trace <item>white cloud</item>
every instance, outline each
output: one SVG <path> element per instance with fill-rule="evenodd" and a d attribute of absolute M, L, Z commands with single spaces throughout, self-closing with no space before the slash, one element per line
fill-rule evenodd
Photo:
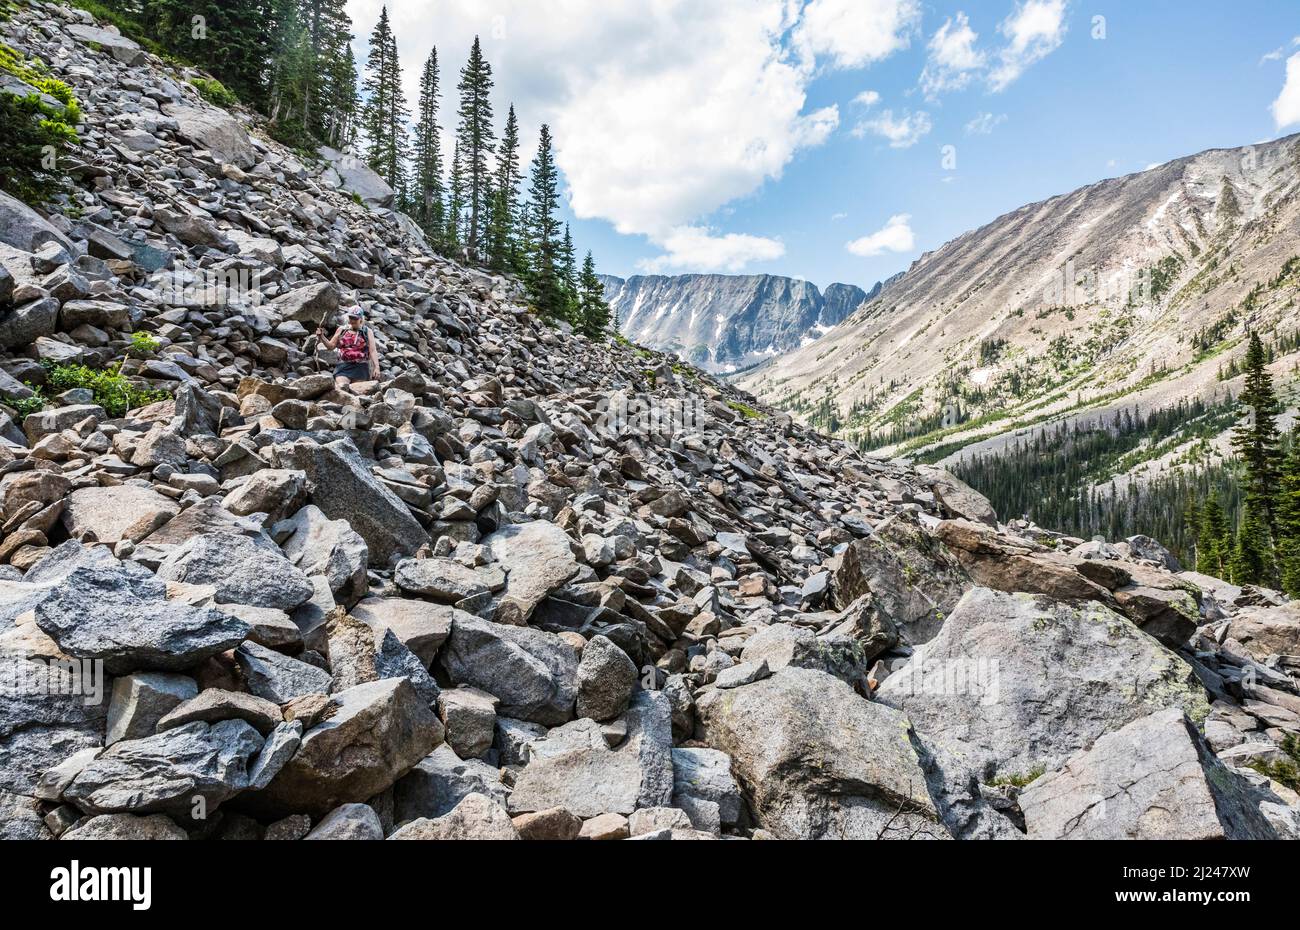
<path fill-rule="evenodd" d="M 928 113 L 921 111 L 914 113 L 907 111 L 896 117 L 891 109 L 886 109 L 877 116 L 860 122 L 851 133 L 859 138 L 872 134 L 885 138 L 892 148 L 907 148 L 912 146 L 932 130 L 932 121 Z"/>
<path fill-rule="evenodd" d="M 1282 60 L 1285 56 L 1288 45 L 1283 45 L 1267 53 L 1261 57 L 1259 64 L 1262 65 L 1267 62 Z M 1290 40 L 1289 47 L 1295 47 L 1300 46 L 1300 35 Z"/>
<path fill-rule="evenodd" d="M 1005 122 L 1008 118 L 1006 114 L 995 115 L 989 111 L 978 115 L 964 126 L 967 135 L 990 135 L 996 127 Z"/>
<path fill-rule="evenodd" d="M 658 0 L 646 3 L 611 3 L 606 0 L 388 0 L 389 14 L 398 40 L 408 101 L 414 107 L 421 65 L 436 41 L 442 68 L 444 132 L 455 124 L 455 81 L 475 35 L 480 35 L 497 84 L 493 97 L 498 128 L 511 101 L 522 124 L 526 159 L 531 159 L 540 123 L 550 123 L 556 142 L 556 161 L 564 175 L 569 206 L 580 219 L 606 219 L 622 234 L 643 235 L 670 252 L 668 240 L 776 179 L 800 153 L 823 143 L 841 122 L 838 107 L 809 108 L 807 91 L 820 67 L 860 67 L 905 48 L 920 14 L 919 0 Z M 361 47 L 375 24 L 384 0 L 347 0 Z"/>
<path fill-rule="evenodd" d="M 911 216 L 907 214 L 900 214 L 891 217 L 883 228 L 875 233 L 846 244 L 847 251 L 856 256 L 867 258 L 879 256 L 887 252 L 904 253 L 911 251 L 915 248 L 915 237 L 910 225 Z"/>
<path fill-rule="evenodd" d="M 695 226 L 684 226 L 673 229 L 661 241 L 665 254 L 638 262 L 638 267 L 648 273 L 685 272 L 739 272 L 752 262 L 776 260 L 784 256 L 786 247 L 778 240 L 735 233 L 719 235 L 707 227 Z"/>
<path fill-rule="evenodd" d="M 908 46 L 921 17 L 919 0 L 810 0 L 804 8 L 800 21 L 794 32 L 795 45 L 807 59 L 816 56 L 828 55 L 837 68 L 858 68 L 884 59 Z"/>
<path fill-rule="evenodd" d="M 854 103 L 867 107 L 873 106 L 881 100 L 881 95 L 877 92 L 873 90 L 868 90 L 862 92 L 854 98 Z"/>
<path fill-rule="evenodd" d="M 1300 123 L 1300 51 L 1287 59 L 1285 83 L 1278 97 L 1271 106 L 1271 111 L 1278 129 Z"/>
<path fill-rule="evenodd" d="M 934 35 L 928 45 L 927 61 L 920 78 L 921 88 L 927 98 L 932 99 L 945 92 L 964 89 L 971 81 L 977 72 L 985 68 L 986 60 L 984 53 L 975 47 L 978 36 L 970 26 L 967 14 L 958 11 L 955 18 L 947 19 Z"/>
<path fill-rule="evenodd" d="M 998 63 L 989 76 L 990 87 L 995 93 L 1004 90 L 1017 80 L 1030 66 L 1048 56 L 1062 44 L 1066 31 L 1065 16 L 1067 0 L 1024 0 L 998 28 L 1009 42 L 999 53 Z"/>
<path fill-rule="evenodd" d="M 838 222 L 848 218 L 848 214 L 844 212 L 837 212 L 831 216 L 831 222 Z"/>

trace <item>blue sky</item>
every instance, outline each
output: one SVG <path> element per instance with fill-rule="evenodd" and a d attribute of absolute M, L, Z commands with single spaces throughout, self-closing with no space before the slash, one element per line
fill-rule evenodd
<path fill-rule="evenodd" d="M 703 271 L 764 272 L 869 286 L 958 235 L 1028 203 L 1207 148 L 1250 144 L 1300 129 L 1300 4 L 1262 0 L 1082 2 L 1078 0 L 987 0 L 959 3 L 883 0 L 628 0 L 618 4 L 575 0 L 398 0 L 390 5 L 412 95 L 419 64 L 435 42 L 445 63 L 459 67 L 472 34 L 480 34 L 498 77 L 499 111 L 514 100 L 529 139 L 543 119 L 553 125 L 569 198 L 564 209 L 580 248 L 593 250 L 601 270 L 614 274 Z M 379 7 L 377 0 L 353 0 L 349 7 L 364 41 Z M 1289 103 L 1273 108 L 1287 83 Z"/>

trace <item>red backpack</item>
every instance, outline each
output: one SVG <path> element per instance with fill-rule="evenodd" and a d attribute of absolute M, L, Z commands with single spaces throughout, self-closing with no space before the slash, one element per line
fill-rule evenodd
<path fill-rule="evenodd" d="M 354 331 L 350 329 L 344 332 L 340 337 L 338 345 L 341 360 L 348 363 L 356 363 L 365 361 L 369 358 L 368 343 L 368 328 L 364 328 Z"/>

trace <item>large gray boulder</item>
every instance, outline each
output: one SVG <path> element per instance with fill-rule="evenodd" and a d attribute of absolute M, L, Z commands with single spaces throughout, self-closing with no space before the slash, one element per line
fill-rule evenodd
<path fill-rule="evenodd" d="M 1072 754 L 1093 744 L 1098 738 L 1156 710 L 1177 706 L 1199 722 L 1209 713 L 1204 690 L 1188 664 L 1108 608 L 1094 603 L 1066 605 L 1041 596 L 1003 593 L 977 587 L 964 597 L 935 640 L 917 649 L 910 664 L 883 681 L 878 700 L 907 712 L 923 745 L 986 780 L 1023 778 L 1032 772 L 1056 769 Z"/>
<path fill-rule="evenodd" d="M 125 484 L 116 486 L 79 488 L 68 496 L 61 519 L 71 538 L 114 546 L 122 540 L 138 542 L 156 531 L 180 512 L 180 507 L 173 501 L 151 488 Z"/>
<path fill-rule="evenodd" d="M 0 652 L 0 680 L 23 684 L 0 693 L 0 789 L 22 796 L 33 796 L 39 779 L 45 772 L 82 751 L 104 746 L 105 720 L 112 681 L 74 673 L 71 667 L 58 667 L 50 663 L 33 661 L 24 653 Z"/>
<path fill-rule="evenodd" d="M 206 105 L 196 105 L 173 103 L 163 105 L 163 112 L 177 121 L 179 128 L 179 135 L 197 148 L 208 150 L 216 161 L 232 164 L 241 169 L 251 168 L 256 160 L 256 154 L 246 131 L 236 118 L 222 109 Z"/>
<path fill-rule="evenodd" d="M 698 703 L 705 743 L 729 756 L 758 824 L 782 839 L 875 839 L 948 838 L 929 793 L 924 771 L 909 738 L 909 722 L 901 712 L 861 698 L 847 684 L 827 674 L 809 669 L 787 668 L 763 680 L 734 689 L 712 692 Z"/>
<path fill-rule="evenodd" d="M 138 43 L 123 36 L 115 30 L 110 30 L 86 24 L 75 23 L 66 26 L 65 31 L 84 44 L 94 47 L 110 55 L 117 61 L 131 67 L 141 64 L 145 59 L 145 53 Z"/>
<path fill-rule="evenodd" d="M 112 675 L 141 670 L 178 671 L 193 667 L 205 659 L 239 645 L 248 636 L 247 624 L 214 608 L 196 608 L 178 601 L 166 601 L 166 584 L 139 567 L 113 569 L 81 567 L 71 573 L 36 606 L 36 625 L 68 655 L 77 658 L 102 660 Z"/>
<path fill-rule="evenodd" d="M 52 242 L 58 244 L 69 258 L 77 253 L 70 240 L 26 204 L 0 190 L 0 242 L 26 252 L 38 252 L 44 244 Z"/>
<path fill-rule="evenodd" d="M 543 520 L 503 527 L 482 542 L 507 572 L 506 589 L 499 602 L 497 616 L 499 620 L 515 624 L 525 624 L 542 600 L 573 577 L 578 568 L 569 536 L 557 525 Z"/>
<path fill-rule="evenodd" d="M 263 739 L 253 727 L 241 720 L 228 720 L 212 725 L 198 721 L 142 739 L 116 742 L 80 771 L 65 790 L 63 798 L 89 814 L 125 812 L 134 814 L 167 813 L 188 819 L 196 812 L 195 801 L 201 798 L 209 814 L 223 802 L 248 787 L 248 773 L 263 745 Z"/>
<path fill-rule="evenodd" d="M 302 812 L 321 817 L 343 803 L 362 803 L 387 789 L 428 754 L 442 740 L 442 728 L 435 715 L 406 679 L 389 679 L 362 684 L 332 696 L 336 710 L 325 721 L 306 731 L 297 753 L 264 790 L 249 797 L 249 802 L 274 813 Z"/>
<path fill-rule="evenodd" d="M 599 721 L 608 721 L 620 716 L 627 708 L 636 685 L 638 669 L 625 652 L 605 636 L 596 635 L 584 647 L 577 673 L 578 695 L 576 709 L 577 715 Z"/>
<path fill-rule="evenodd" d="M 163 579 L 197 585 L 212 585 L 216 590 L 216 602 L 290 611 L 311 599 L 314 589 L 306 575 L 286 559 L 278 547 L 243 534 L 206 534 L 187 541 L 170 554 L 159 567 L 158 576 Z"/>
<path fill-rule="evenodd" d="M 521 839 L 518 832 L 505 808 L 493 799 L 481 794 L 473 794 L 466 797 L 454 810 L 440 818 L 433 819 L 423 818 L 406 825 L 391 835 L 390 840 L 448 841 L 453 840 L 505 841 Z"/>
<path fill-rule="evenodd" d="M 1208 714 L 1205 692 L 1192 669 L 1183 660 L 1104 605 L 1085 601 L 1066 604 L 1041 595 L 1003 593 L 976 587 L 946 621 L 938 637 L 916 651 L 910 663 L 884 680 L 876 699 L 905 711 L 913 722 L 933 792 L 949 828 L 961 838 L 1016 838 L 1022 835 L 1006 814 L 1005 786 L 1020 785 L 1060 766 L 1070 755 L 1093 744 L 1097 738 L 1155 710 L 1176 706 L 1198 721 Z"/>
<path fill-rule="evenodd" d="M 332 691 L 342 691 L 359 684 L 383 679 L 404 678 L 409 681 L 421 699 L 432 706 L 438 701 L 439 688 L 423 663 L 387 629 L 377 630 L 364 622 L 338 608 L 327 621 L 326 628 L 332 677 Z"/>
<path fill-rule="evenodd" d="M 395 194 L 393 188 L 379 175 L 367 166 L 363 160 L 356 156 L 324 146 L 317 150 L 329 166 L 323 178 L 327 184 L 356 195 L 369 207 L 386 208 L 392 204 Z"/>
<path fill-rule="evenodd" d="M 1020 794 L 1019 801 L 1030 839 L 1131 839 L 1154 840 L 1277 839 L 1248 783 L 1225 768 L 1212 754 L 1194 725 L 1178 707 L 1148 715 L 1098 739 L 1091 748 L 1070 758 L 1062 768 L 1036 779 Z"/>
<path fill-rule="evenodd" d="M 36 343 L 38 339 L 52 335 L 57 329 L 58 303 L 52 298 L 42 298 L 6 310 L 0 309 L 0 348 L 15 350 L 23 349 Z"/>
<path fill-rule="evenodd" d="M 501 703 L 498 709 L 501 715 L 553 726 L 572 720 L 577 693 L 578 658 L 572 646 L 558 636 L 536 629 L 498 624 L 462 613 L 453 620 L 451 635 L 440 651 L 438 662 L 452 683 L 472 685 L 498 697 Z"/>
<path fill-rule="evenodd" d="M 502 783 L 500 770 L 478 759 L 462 760 L 449 745 L 444 743 L 423 759 L 394 785 L 394 821 L 399 824 L 418 819 L 440 817 L 452 811 L 469 794 L 485 794 L 504 805 L 511 791 Z"/>
<path fill-rule="evenodd" d="M 843 553 L 832 580 L 833 605 L 844 611 L 866 595 L 871 595 L 874 605 L 908 643 L 919 644 L 932 639 L 961 597 L 972 586 L 968 576 L 951 552 L 938 543 L 913 519 L 895 516 L 879 526 L 871 536 L 853 541 Z"/>
<path fill-rule="evenodd" d="M 234 658 L 250 693 L 279 705 L 305 695 L 329 692 L 332 684 L 331 673 L 315 666 L 248 641 L 235 651 Z"/>
<path fill-rule="evenodd" d="M 286 558 L 309 577 L 318 575 L 327 577 L 331 591 L 343 603 L 354 603 L 365 595 L 367 588 L 368 547 L 360 535 L 344 520 L 330 520 L 316 505 L 308 505 L 279 527 L 289 534 L 282 545 Z"/>
<path fill-rule="evenodd" d="M 659 693 L 639 692 L 625 715 L 627 738 L 614 749 L 610 748 L 600 725 L 586 717 L 550 731 L 545 739 L 532 743 L 529 763 L 518 776 L 508 804 L 512 813 L 536 812 L 561 807 L 585 819 L 608 813 L 629 814 L 638 809 L 669 806 L 673 793 L 671 714 L 667 699 Z"/>
<path fill-rule="evenodd" d="M 411 555 L 429 540 L 427 533 L 399 498 L 372 474 L 370 465 L 349 441 L 342 440 L 321 446 L 305 439 L 278 452 L 281 465 L 306 471 L 311 491 L 312 502 L 330 519 L 346 521 L 366 542 L 372 562 L 383 567 L 395 556 Z"/>
<path fill-rule="evenodd" d="M 432 664 L 440 648 L 450 635 L 453 621 L 457 617 L 473 619 L 471 615 L 450 606 L 432 604 L 424 601 L 393 597 L 368 597 L 357 604 L 351 611 L 352 615 L 378 630 L 389 630 L 428 667 Z"/>

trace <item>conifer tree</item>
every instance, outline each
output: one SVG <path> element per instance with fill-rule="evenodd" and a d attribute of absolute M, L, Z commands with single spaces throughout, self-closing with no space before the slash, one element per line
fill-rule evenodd
<path fill-rule="evenodd" d="M 495 271 L 511 271 L 518 274 L 524 274 L 523 219 L 519 202 L 519 187 L 521 180 L 519 153 L 519 129 L 513 104 L 509 110 L 498 153 L 496 175 L 494 179 L 493 202 L 489 249 L 489 264 Z"/>
<path fill-rule="evenodd" d="M 581 321 L 581 313 L 576 252 L 570 229 L 567 222 L 564 227 L 564 234 L 560 250 L 560 277 L 565 306 L 564 314 L 576 327 Z"/>
<path fill-rule="evenodd" d="M 1285 458 L 1281 471 L 1277 503 L 1277 515 L 1279 540 L 1278 547 L 1278 557 L 1282 588 L 1291 597 L 1300 599 L 1300 423 L 1292 433 L 1289 453 Z"/>
<path fill-rule="evenodd" d="M 483 56 L 480 41 L 476 36 L 458 86 L 460 96 L 458 140 L 460 144 L 465 183 L 465 201 L 468 214 L 468 224 L 465 243 L 473 260 L 478 260 L 483 250 L 482 237 L 491 208 L 491 178 L 488 161 L 495 149 L 490 93 L 493 86 L 491 66 Z"/>
<path fill-rule="evenodd" d="M 1237 401 L 1245 407 L 1247 415 L 1234 431 L 1232 445 L 1246 469 L 1246 497 L 1252 500 L 1272 533 L 1277 530 L 1273 504 L 1277 486 L 1279 457 L 1279 437 L 1276 421 L 1280 411 L 1267 366 L 1267 354 L 1257 333 L 1252 331 L 1245 361 L 1246 375 L 1245 387 Z"/>
<path fill-rule="evenodd" d="M 446 224 L 445 199 L 442 158 L 440 148 L 440 129 L 438 123 L 439 76 L 436 47 L 425 62 L 421 78 L 418 116 L 415 126 L 413 176 L 415 219 L 435 242 L 444 236 Z"/>
<path fill-rule="evenodd" d="M 464 196 L 465 184 L 459 139 L 455 144 L 449 186 L 449 196 L 442 244 L 449 255 L 459 258 L 462 248 L 462 220 L 464 209 Z"/>
<path fill-rule="evenodd" d="M 528 270 L 528 286 L 533 303 L 543 315 L 553 318 L 564 317 L 566 308 L 565 297 L 561 280 L 560 249 L 560 224 L 555 214 L 558 208 L 558 174 L 554 163 L 552 143 L 549 126 L 543 125 L 540 132 L 539 148 L 531 169 L 528 210 L 530 250 L 530 266 Z"/>
<path fill-rule="evenodd" d="M 1273 543 L 1265 512 L 1254 500 L 1248 499 L 1244 507 L 1243 517 L 1231 558 L 1230 572 L 1232 583 L 1239 585 L 1248 584 L 1270 586 L 1275 583 L 1276 567 Z"/>
<path fill-rule="evenodd" d="M 1222 578 L 1227 575 L 1228 535 L 1226 519 L 1217 493 L 1211 492 L 1203 508 L 1201 508 L 1196 547 L 1197 560 L 1196 569 L 1200 573 Z"/>
<path fill-rule="evenodd" d="M 401 84 L 401 70 L 396 43 L 385 5 L 371 38 L 370 54 L 367 61 L 365 127 L 368 141 L 367 162 L 397 192 L 405 187 L 405 163 L 408 147 L 405 124 L 409 117 Z"/>
<path fill-rule="evenodd" d="M 579 278 L 580 310 L 580 329 L 583 334 L 592 339 L 601 339 L 607 334 L 610 324 L 611 312 L 604 295 L 604 288 L 597 274 L 592 253 L 588 251 L 584 260 Z"/>

